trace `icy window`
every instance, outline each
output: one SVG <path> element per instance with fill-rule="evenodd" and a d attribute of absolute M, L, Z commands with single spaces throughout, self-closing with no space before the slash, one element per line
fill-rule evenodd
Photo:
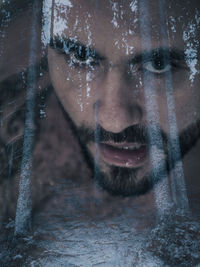
<path fill-rule="evenodd" d="M 200 4 L 195 0 L 184 1 L 174 0 L 165 1 L 125 0 L 83 0 L 2 0 L 0 4 L 0 266 L 7 266 L 139 266 L 200 266 L 200 184 L 199 180 L 200 168 L 199 160 L 200 148 L 200 98 L 199 77 Z"/>

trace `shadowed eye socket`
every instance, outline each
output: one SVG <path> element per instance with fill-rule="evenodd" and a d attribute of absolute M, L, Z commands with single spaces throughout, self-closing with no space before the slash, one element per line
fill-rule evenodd
<path fill-rule="evenodd" d="M 101 58 L 95 53 L 95 51 L 87 47 L 80 45 L 79 47 L 78 45 L 74 47 L 73 51 L 70 51 L 69 54 L 71 62 L 71 63 L 76 64 L 81 66 L 82 65 L 89 65 L 87 66 L 95 65 L 99 65 L 100 63 Z"/>
<path fill-rule="evenodd" d="M 50 40 L 50 47 L 57 50 L 59 52 L 68 56 L 69 63 L 77 67 L 90 67 L 99 66 L 102 60 L 103 62 L 104 58 L 104 57 L 97 53 L 94 49 L 79 43 L 73 40 L 68 39 L 66 41 L 62 39 L 55 38 Z"/>
<path fill-rule="evenodd" d="M 152 58 L 151 58 L 143 63 L 143 68 L 148 71 L 157 74 L 161 74 L 171 70 L 173 62 L 172 61 L 169 55 L 168 55 L 161 53 L 156 53 L 154 54 L 153 54 Z"/>
<path fill-rule="evenodd" d="M 166 73 L 170 71 L 177 71 L 186 67 L 185 66 L 184 52 L 170 49 L 166 49 L 161 48 L 157 49 L 156 49 L 149 52 L 145 52 L 141 54 L 135 56 L 133 60 L 131 60 L 130 65 L 132 72 L 135 72 L 139 70 L 142 71 L 146 71 L 153 74 L 157 75 L 161 75 Z"/>

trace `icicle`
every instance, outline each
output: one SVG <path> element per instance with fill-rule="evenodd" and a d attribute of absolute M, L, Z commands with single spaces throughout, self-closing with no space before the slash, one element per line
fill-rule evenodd
<path fill-rule="evenodd" d="M 172 197 L 175 205 L 183 211 L 189 208 L 187 195 L 184 176 L 182 163 L 178 133 L 176 118 L 175 107 L 173 94 L 172 75 L 171 71 L 165 73 L 165 88 L 168 110 L 169 132 L 170 145 L 168 147 L 169 163 L 171 167 L 175 161 L 175 165 L 171 173 L 171 181 Z M 164 13 L 165 7 L 164 9 L 165 4 L 164 0 L 159 0 L 160 12 L 160 20 L 162 39 L 162 46 L 167 48 L 166 36 L 167 38 L 167 32 L 164 19 Z"/>
<path fill-rule="evenodd" d="M 42 34 L 42 38 L 41 38 L 44 45 L 45 46 L 49 43 L 50 39 L 51 31 L 51 26 L 52 10 L 52 0 L 43 0 L 43 23 Z"/>
<path fill-rule="evenodd" d="M 26 234 L 26 232 L 30 229 L 31 225 L 31 212 L 32 208 L 31 195 L 31 184 L 32 162 L 32 158 L 34 135 L 34 119 L 35 97 L 35 86 L 37 77 L 36 72 L 37 59 L 36 48 L 38 44 L 39 37 L 36 29 L 38 17 L 39 9 L 39 1 L 35 0 L 33 6 L 33 19 L 31 29 L 30 52 L 29 63 L 29 67 L 27 79 L 27 85 L 26 108 L 26 113 L 25 124 L 24 139 L 22 160 L 21 167 L 21 173 L 19 187 L 19 192 L 17 204 L 15 223 L 15 236 Z"/>
<path fill-rule="evenodd" d="M 155 81 L 154 81 L 153 77 L 148 74 L 144 73 L 144 89 L 145 101 L 147 112 L 147 120 L 149 127 L 148 135 L 151 149 L 150 150 L 150 156 L 152 163 L 153 173 L 153 177 L 160 177 L 161 180 L 154 188 L 155 199 L 158 215 L 159 216 L 169 209 L 171 205 L 169 190 L 168 178 L 165 164 L 161 163 L 164 161 L 160 154 L 164 154 L 164 150 L 163 148 L 161 132 L 158 127 L 160 120 L 157 102 L 156 99 Z M 150 47 L 151 47 L 150 22 L 148 14 L 148 9 L 147 2 L 143 0 L 139 1 L 140 23 L 141 34 L 142 44 L 142 50 L 144 51 Z M 159 165 L 163 165 L 162 171 L 158 167 Z"/>

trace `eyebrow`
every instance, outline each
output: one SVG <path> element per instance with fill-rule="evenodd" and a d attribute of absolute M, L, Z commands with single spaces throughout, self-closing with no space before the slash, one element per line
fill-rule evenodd
<path fill-rule="evenodd" d="M 160 47 L 147 51 L 145 51 L 141 53 L 137 53 L 133 58 L 128 61 L 133 64 L 137 64 L 151 60 L 155 59 L 157 57 L 163 58 L 164 60 L 169 61 L 173 59 L 174 60 L 181 61 L 185 61 L 185 55 L 184 50 L 176 49 L 178 48 L 166 47 Z"/>
<path fill-rule="evenodd" d="M 84 44 L 79 41 L 69 38 L 59 37 L 55 36 L 57 37 L 51 37 L 50 42 L 50 47 L 54 49 L 58 49 L 66 53 L 70 53 L 72 51 L 76 51 L 74 50 L 79 49 L 83 48 L 86 49 L 89 54 L 90 55 L 101 60 L 105 60 L 107 58 L 104 56 L 93 47 Z"/>
<path fill-rule="evenodd" d="M 159 56 L 164 59 L 170 61 L 170 60 L 185 61 L 185 55 L 184 50 L 179 49 L 175 47 L 159 47 L 148 51 L 140 52 L 142 53 L 137 53 L 133 56 L 134 55 L 130 55 L 129 62 L 129 64 L 140 64 L 154 59 Z M 102 59 L 100 60 L 104 60 L 107 58 L 104 56 L 93 47 L 86 45 L 81 42 L 71 38 L 67 38 L 61 37 L 55 36 L 57 37 L 51 37 L 50 42 L 50 47 L 52 48 L 62 50 L 60 51 L 71 53 L 69 52 L 74 51 L 77 49 L 83 48 L 87 49 L 90 54 L 95 58 Z"/>

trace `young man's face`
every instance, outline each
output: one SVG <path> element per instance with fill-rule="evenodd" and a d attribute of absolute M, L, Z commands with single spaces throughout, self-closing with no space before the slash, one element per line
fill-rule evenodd
<path fill-rule="evenodd" d="M 165 15 L 160 10 L 159 1 L 149 1 L 148 12 L 141 10 L 140 1 L 71 1 L 61 0 L 55 1 L 52 11 L 51 36 L 52 40 L 48 50 L 48 60 L 51 79 L 56 92 L 65 110 L 78 130 L 80 139 L 87 151 L 89 156 L 95 163 L 96 178 L 103 188 L 114 194 L 127 195 L 133 195 L 146 192 L 151 186 L 153 177 L 153 171 L 148 134 L 150 128 L 156 126 L 161 133 L 163 148 L 157 147 L 157 151 L 160 156 L 158 163 L 162 157 L 168 163 L 167 146 L 167 139 L 170 140 L 176 131 L 176 124 L 182 150 L 198 138 L 194 132 L 198 129 L 200 95 L 199 84 L 199 29 L 200 13 L 198 9 L 198 1 L 191 1 L 188 5 L 180 1 L 167 1 L 167 5 L 164 9 Z M 149 120 L 149 108 L 155 115 L 155 121 Z M 154 93 L 154 103 L 149 101 Z"/>

